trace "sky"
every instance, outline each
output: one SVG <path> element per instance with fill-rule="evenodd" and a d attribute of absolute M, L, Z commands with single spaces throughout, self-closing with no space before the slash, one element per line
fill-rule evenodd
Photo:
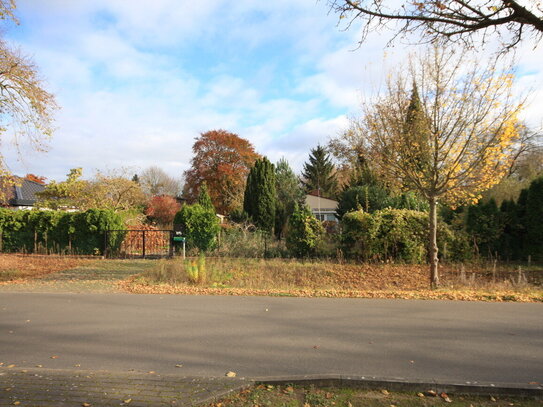
<path fill-rule="evenodd" d="M 10 169 L 18 175 L 32 173 L 56 180 L 64 179 L 70 168 L 82 167 L 87 178 L 97 170 L 105 171 L 123 168 L 129 173 L 137 173 L 150 166 L 158 166 L 178 179 L 190 165 L 192 143 L 200 133 L 215 129 L 225 129 L 249 140 L 260 154 L 266 155 L 273 163 L 283 157 L 299 172 L 311 149 L 340 134 L 360 111 L 361 100 L 381 86 L 389 69 L 401 63 L 415 47 L 397 41 L 393 47 L 386 47 L 392 31 L 373 34 L 358 48 L 359 26 L 344 31 L 324 0 L 227 1 L 143 0 L 19 0 L 16 14 L 21 24 L 7 24 L 3 35 L 35 61 L 49 91 L 54 93 L 61 108 L 56 114 L 55 131 L 45 154 L 23 147 L 20 154 L 5 141 L 2 150 Z M 524 114 L 531 125 L 540 126 L 543 120 L 543 52 L 527 42 L 517 51 L 520 89 L 531 91 L 531 103 Z"/>

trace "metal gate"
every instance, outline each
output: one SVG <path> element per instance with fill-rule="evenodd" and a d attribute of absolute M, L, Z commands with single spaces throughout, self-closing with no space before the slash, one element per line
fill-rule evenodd
<path fill-rule="evenodd" d="M 104 256 L 108 258 L 154 258 L 169 257 L 173 256 L 173 240 L 174 232 L 171 230 L 109 230 L 105 232 L 104 243 Z"/>

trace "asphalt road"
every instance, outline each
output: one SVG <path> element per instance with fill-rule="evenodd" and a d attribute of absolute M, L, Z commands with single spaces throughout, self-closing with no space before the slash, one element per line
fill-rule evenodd
<path fill-rule="evenodd" d="M 0 363 L 20 367 L 69 368 L 118 371 L 136 371 L 205 376 L 223 376 L 228 370 L 245 377 L 318 374 L 339 374 L 462 382 L 518 383 L 543 382 L 543 304 L 532 304 L 435 301 L 195 296 L 160 296 L 156 295 L 0 293 Z"/>

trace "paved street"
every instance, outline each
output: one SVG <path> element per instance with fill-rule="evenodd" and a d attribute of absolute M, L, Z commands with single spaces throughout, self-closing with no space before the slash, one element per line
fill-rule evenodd
<path fill-rule="evenodd" d="M 0 363 L 30 368 L 100 370 L 215 377 L 223 376 L 228 371 L 234 371 L 240 377 L 317 374 L 345 374 L 461 382 L 472 381 L 519 383 L 543 382 L 543 304 L 533 304 L 387 300 L 135 295 L 124 294 L 8 293 L 0 293 Z"/>

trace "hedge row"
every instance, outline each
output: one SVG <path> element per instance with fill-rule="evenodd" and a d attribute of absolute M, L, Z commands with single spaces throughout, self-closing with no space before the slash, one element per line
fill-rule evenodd
<path fill-rule="evenodd" d="M 369 213 L 360 210 L 348 213 L 343 216 L 342 221 L 343 232 L 341 238 L 344 252 L 349 257 L 365 261 L 399 261 L 409 263 L 424 263 L 427 259 L 428 229 L 428 213 L 404 209 L 384 209 Z M 444 222 L 438 222 L 438 246 L 441 257 L 453 261 L 464 261 L 472 255 L 468 239 L 465 233 L 454 231 Z"/>
<path fill-rule="evenodd" d="M 15 211 L 1 208 L 0 213 L 0 252 L 16 252 L 35 253 L 39 252 L 54 253 L 66 253 L 84 255 L 99 255 L 103 254 L 105 242 L 105 231 L 125 229 L 124 223 L 120 215 L 110 210 L 96 209 L 91 209 L 84 212 L 45 211 L 34 210 L 30 211 Z M 119 247 L 124 237 L 117 232 L 109 237 L 109 246 L 114 249 Z"/>

